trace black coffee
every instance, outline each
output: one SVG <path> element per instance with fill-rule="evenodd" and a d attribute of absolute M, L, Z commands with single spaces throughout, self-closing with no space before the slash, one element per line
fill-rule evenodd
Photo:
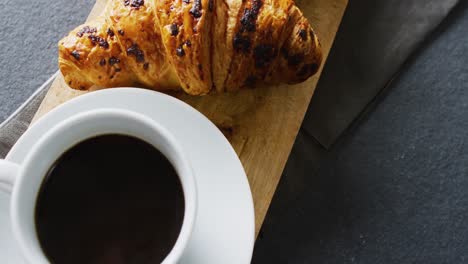
<path fill-rule="evenodd" d="M 40 191 L 36 206 L 35 217 L 37 234 L 42 248 L 51 263 L 73 264 L 110 263 L 114 264 L 127 263 L 160 263 L 170 251 L 175 243 L 181 228 L 184 215 L 184 196 L 180 181 L 173 167 L 166 157 L 151 145 L 139 139 L 121 135 L 105 135 L 86 140 L 76 145 L 63 154 L 49 171 Z"/>

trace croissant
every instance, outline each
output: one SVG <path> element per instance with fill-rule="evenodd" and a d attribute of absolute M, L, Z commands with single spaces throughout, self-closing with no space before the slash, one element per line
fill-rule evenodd
<path fill-rule="evenodd" d="M 92 21 L 78 27 L 59 42 L 59 67 L 68 85 L 75 89 L 86 90 L 95 85 L 102 87 L 110 87 L 139 85 L 157 90 L 175 90 L 182 89 L 187 93 L 193 95 L 202 95 L 214 90 L 219 92 L 234 91 L 246 87 L 253 87 L 257 82 L 274 83 L 296 83 L 304 81 L 317 72 L 322 61 L 322 54 L 319 41 L 308 21 L 292 0 L 109 0 L 102 15 Z"/>

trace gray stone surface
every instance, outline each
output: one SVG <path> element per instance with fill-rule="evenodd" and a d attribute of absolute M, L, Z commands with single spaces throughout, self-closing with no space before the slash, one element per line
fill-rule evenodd
<path fill-rule="evenodd" d="M 414 57 L 376 107 L 365 119 L 324 157 L 319 169 L 310 157 L 315 154 L 309 149 L 314 145 L 312 138 L 303 132 L 299 136 L 263 228 L 262 238 L 257 241 L 253 263 L 468 263 L 468 52 L 468 2 L 464 1 L 443 25 L 433 41 Z"/>
<path fill-rule="evenodd" d="M 0 5 L 0 112 L 0 123 L 27 99 L 32 93 L 58 69 L 57 62 L 57 44 L 60 38 L 84 21 L 93 6 L 94 0 L 32 0 L 1 0 Z"/>

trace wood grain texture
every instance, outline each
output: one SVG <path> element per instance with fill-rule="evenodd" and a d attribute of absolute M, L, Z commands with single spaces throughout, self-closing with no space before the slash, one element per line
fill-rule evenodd
<path fill-rule="evenodd" d="M 320 75 L 321 69 L 318 74 L 301 84 L 291 86 L 287 85 L 280 85 L 264 87 L 227 94 L 216 94 L 200 97 L 194 97 L 182 94 L 174 95 L 196 108 L 216 124 L 224 133 L 236 151 L 247 173 L 254 199 L 256 219 L 256 230 L 257 234 L 260 229 L 296 137 Z M 348 0 L 296 0 L 297 4 L 309 20 L 320 38 L 325 58 L 327 57 L 347 5 Z M 60 75 L 55 81 L 40 107 L 34 119 L 35 120 L 63 102 L 85 93 L 68 88 Z M 107 0 L 98 0 L 88 19 L 92 18 L 99 14 L 103 9 Z"/>

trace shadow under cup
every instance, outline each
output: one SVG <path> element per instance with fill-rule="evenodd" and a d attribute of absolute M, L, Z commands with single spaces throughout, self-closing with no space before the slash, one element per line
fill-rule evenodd
<path fill-rule="evenodd" d="M 21 247 L 30 263 L 175 263 L 180 258 L 189 239 L 194 223 L 196 208 L 196 188 L 190 164 L 176 141 L 169 132 L 152 120 L 140 114 L 123 110 L 101 109 L 79 114 L 64 121 L 45 134 L 33 148 L 23 164 L 13 195 L 13 225 Z"/>

